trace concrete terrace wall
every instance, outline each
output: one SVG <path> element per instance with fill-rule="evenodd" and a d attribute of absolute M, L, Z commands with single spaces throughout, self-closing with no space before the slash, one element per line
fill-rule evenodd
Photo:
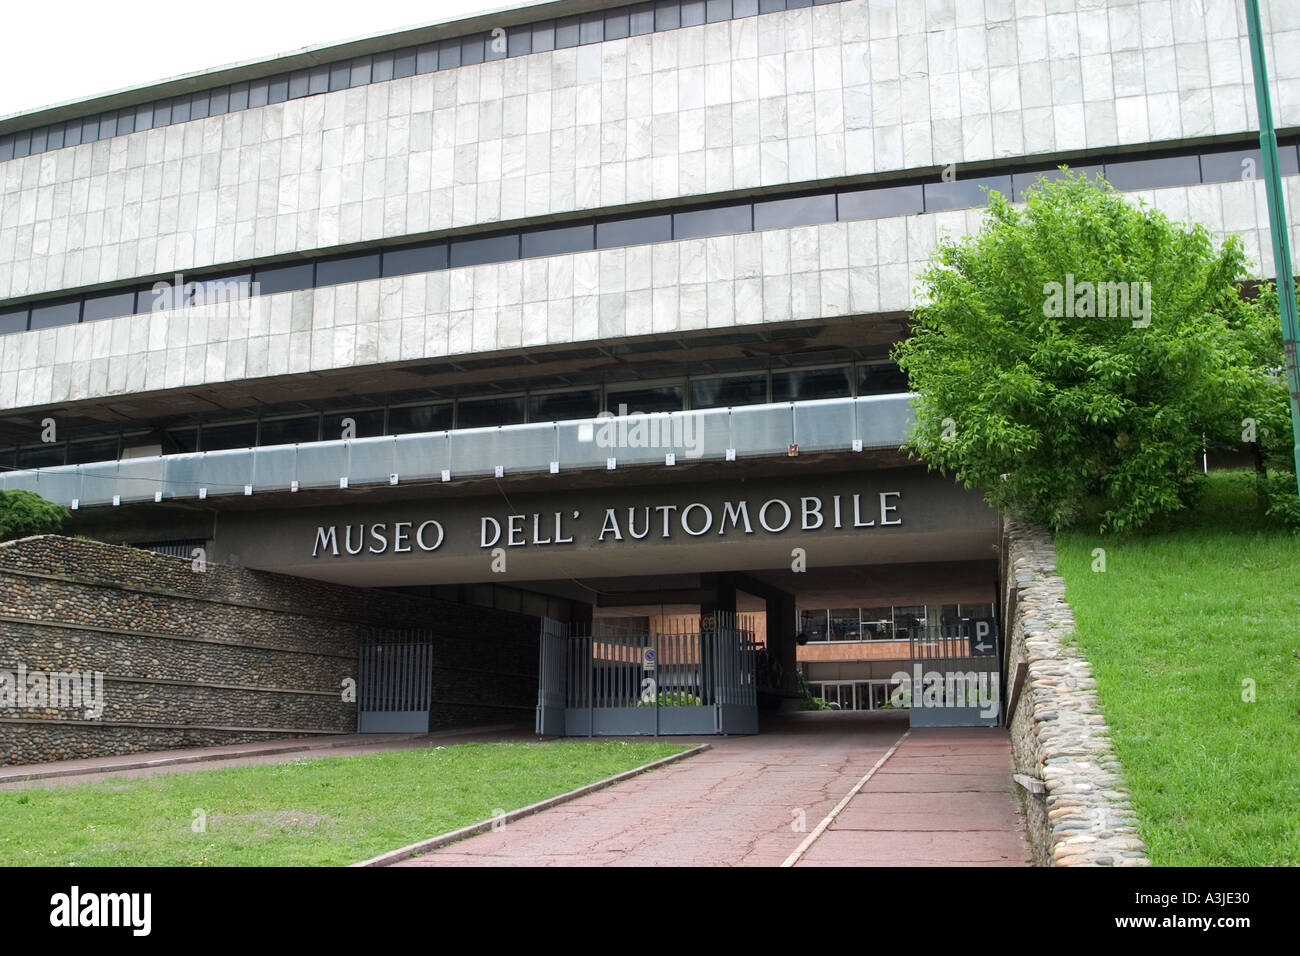
<path fill-rule="evenodd" d="M 1003 593 L 1003 629 L 1009 636 L 1006 673 L 1010 692 L 1007 717 L 1017 778 L 1021 783 L 1027 830 L 1036 865 L 1132 866 L 1149 864 L 1121 772 L 1095 690 L 1095 682 L 1088 662 L 1068 642 L 1075 631 L 1072 612 L 1064 600 L 1065 582 L 1056 572 L 1056 555 L 1049 531 L 1039 526 L 1025 525 L 1004 516 L 1001 550 Z"/>
<path fill-rule="evenodd" d="M 23 763 L 265 739 L 355 732 L 356 704 L 342 700 L 342 680 L 356 676 L 358 643 L 367 636 L 416 629 L 430 633 L 435 643 L 431 726 L 530 720 L 536 691 L 537 619 L 521 615 L 213 565 L 198 574 L 188 560 L 80 539 L 47 536 L 0 544 L 0 671 L 103 672 L 104 713 L 89 720 L 83 708 L 0 708 L 0 763 Z"/>

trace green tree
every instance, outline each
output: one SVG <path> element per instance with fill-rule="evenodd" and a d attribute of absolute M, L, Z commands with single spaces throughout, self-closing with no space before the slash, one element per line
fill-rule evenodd
<path fill-rule="evenodd" d="M 896 347 L 895 356 L 920 398 L 909 451 L 968 486 L 984 488 L 990 504 L 1060 528 L 1080 524 L 1111 532 L 1138 528 L 1156 514 L 1178 510 L 1192 500 L 1198 487 L 1198 454 L 1206 442 L 1241 442 L 1242 421 L 1260 406 L 1269 338 L 1267 307 L 1240 292 L 1249 276 L 1243 246 L 1234 236 L 1218 247 L 1203 227 L 1176 224 L 1157 211 L 1130 203 L 1104 182 L 1069 173 L 1029 190 L 1023 209 L 992 191 L 980 232 L 960 240 L 943 239 L 924 274 L 911 337 Z"/>
<path fill-rule="evenodd" d="M 20 490 L 0 490 L 0 541 L 42 534 L 57 533 L 70 512 L 67 508 L 50 502 L 31 492 Z"/>

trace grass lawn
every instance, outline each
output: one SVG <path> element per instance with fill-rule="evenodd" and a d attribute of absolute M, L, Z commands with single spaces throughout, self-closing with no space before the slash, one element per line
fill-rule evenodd
<path fill-rule="evenodd" d="M 1107 538 L 1074 532 L 1057 535 L 1059 564 L 1078 626 L 1077 642 L 1094 667 L 1100 700 L 1128 780 L 1152 862 L 1158 865 L 1300 865 L 1300 662 L 1291 652 L 1300 647 L 1300 536 L 1271 524 L 1256 507 L 1252 475 L 1242 472 L 1213 473 L 1203 502 L 1193 511 L 1140 535 Z M 1106 572 L 1092 572 L 1093 548 L 1105 548 Z M 1247 682 L 1253 682 L 1255 702 L 1242 701 Z"/>
<path fill-rule="evenodd" d="M 210 865 L 214 866 L 347 864 L 513 810 L 686 749 L 668 743 L 555 741 L 473 744 L 173 774 L 141 779 L 113 778 L 96 783 L 0 792 L 0 865 Z M 206 813 L 206 832 L 193 832 L 196 808 Z"/>

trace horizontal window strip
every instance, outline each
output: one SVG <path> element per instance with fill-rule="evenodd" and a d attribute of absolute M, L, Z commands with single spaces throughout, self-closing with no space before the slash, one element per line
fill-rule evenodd
<path fill-rule="evenodd" d="M 380 82 L 513 57 L 770 13 L 839 2 L 835 0 L 658 0 L 603 11 L 488 31 L 339 61 L 176 96 L 0 136 L 0 162 L 113 137 Z"/>
<path fill-rule="evenodd" d="M 545 226 L 503 230 L 498 223 L 478 234 L 340 253 L 332 251 L 310 259 L 256 264 L 233 271 L 197 275 L 179 287 L 164 279 L 145 287 L 136 282 L 75 297 L 0 304 L 0 335 L 131 315 L 241 300 L 254 295 L 297 291 L 384 277 L 392 277 L 538 257 L 827 223 L 877 219 L 974 208 L 984 205 L 986 190 L 998 191 L 1018 203 L 1037 180 L 1061 175 L 1048 158 L 1029 171 L 1020 168 L 940 182 L 890 181 L 740 202 L 698 202 L 671 209 L 614 216 L 589 213 Z M 1154 157 L 1120 158 L 1070 167 L 1076 172 L 1105 179 L 1122 191 L 1252 179 L 1261 164 L 1259 149 L 1244 145 L 1182 152 Z M 1289 142 L 1278 147 L 1281 175 L 1300 174 L 1300 145 Z"/>

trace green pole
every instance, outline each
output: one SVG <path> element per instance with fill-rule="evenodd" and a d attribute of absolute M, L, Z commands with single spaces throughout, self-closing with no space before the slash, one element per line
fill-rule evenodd
<path fill-rule="evenodd" d="M 1246 14 L 1249 32 L 1254 82 L 1260 127 L 1260 142 L 1269 214 L 1283 337 L 1283 343 L 1293 434 L 1293 451 L 1296 465 L 1297 487 L 1300 492 L 1300 367 L 1297 363 L 1297 341 L 1300 337 L 1300 323 L 1297 318 L 1295 289 L 1287 221 L 1282 192 L 1273 115 L 1268 87 L 1263 35 L 1260 20 L 1258 0 L 1246 0 Z"/>

